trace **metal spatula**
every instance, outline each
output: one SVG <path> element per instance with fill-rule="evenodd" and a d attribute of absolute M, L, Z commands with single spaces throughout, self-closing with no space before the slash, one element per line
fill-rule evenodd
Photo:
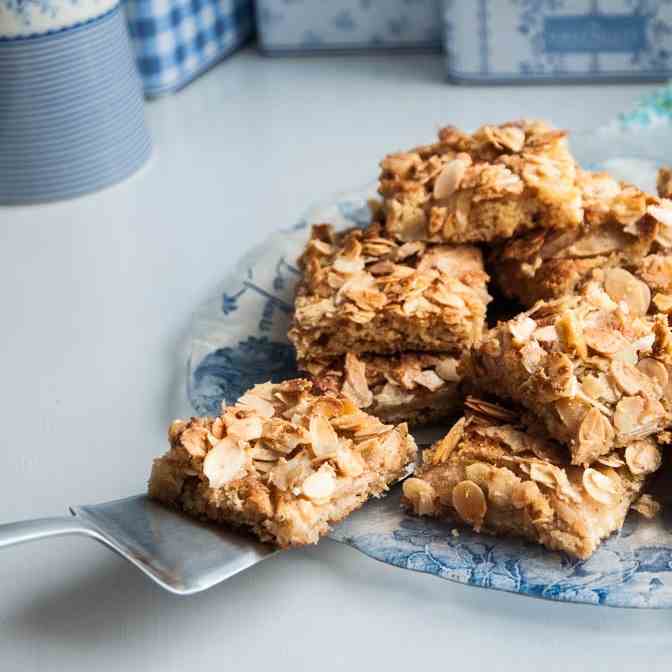
<path fill-rule="evenodd" d="M 166 590 L 182 595 L 203 591 L 276 553 L 275 549 L 241 533 L 222 527 L 203 523 L 164 507 L 143 495 L 95 505 L 70 508 L 72 516 L 61 516 L 0 525 L 0 548 L 55 536 L 74 535 L 88 536 L 102 543 L 129 561 Z"/>

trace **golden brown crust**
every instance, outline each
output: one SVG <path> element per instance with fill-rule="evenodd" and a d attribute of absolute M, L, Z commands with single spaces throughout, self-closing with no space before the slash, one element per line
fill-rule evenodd
<path fill-rule="evenodd" d="M 149 496 L 198 517 L 250 528 L 261 540 L 272 542 L 282 547 L 314 543 L 335 523 L 363 504 L 369 497 L 382 495 L 390 483 L 400 478 L 415 457 L 417 448 L 404 423 L 394 428 L 359 410 L 348 398 L 334 393 L 319 393 L 308 380 L 291 380 L 283 383 L 258 385 L 246 394 L 234 406 L 222 408 L 220 417 L 175 421 L 169 430 L 170 451 L 154 462 L 149 484 Z"/>
<path fill-rule="evenodd" d="M 622 299 L 617 304 L 599 283 L 589 283 L 579 295 L 536 304 L 532 309 L 490 331 L 481 345 L 462 361 L 461 369 L 464 379 L 480 390 L 521 403 L 543 422 L 551 436 L 569 446 L 574 464 L 589 464 L 616 447 L 656 433 L 670 422 L 672 407 L 672 388 L 670 384 L 672 343 L 668 324 L 664 316 L 646 317 L 648 306 L 646 294 L 636 291 L 629 295 L 628 278 L 621 277 L 622 269 L 610 269 L 617 272 L 608 287 Z"/>
<path fill-rule="evenodd" d="M 585 214 L 582 227 L 569 231 L 535 230 L 507 241 L 496 247 L 490 259 L 496 282 L 506 296 L 517 299 L 529 307 L 538 300 L 549 300 L 573 293 L 583 283 L 589 279 L 595 270 L 621 266 L 634 269 L 646 255 L 663 254 L 672 250 L 672 202 L 646 194 L 632 185 L 618 182 L 605 173 L 592 173 L 579 170 L 577 179 L 582 191 Z"/>
<path fill-rule="evenodd" d="M 451 127 L 442 129 L 435 144 L 387 156 L 381 163 L 379 190 L 384 199 L 387 227 L 390 234 L 401 240 L 419 240 L 456 243 L 490 241 L 506 238 L 533 228 L 570 229 L 580 225 L 583 215 L 580 194 L 576 184 L 576 165 L 567 147 L 565 132 L 550 128 L 544 122 L 524 120 L 495 126 L 486 125 L 469 135 Z"/>
<path fill-rule="evenodd" d="M 450 355 L 421 353 L 403 353 L 395 355 L 376 355 L 350 353 L 342 357 L 331 359 L 299 361 L 299 368 L 309 373 L 319 388 L 344 394 L 362 409 L 386 422 L 408 422 L 410 426 L 417 426 L 454 415 L 461 410 L 461 397 L 457 369 L 458 359 Z"/>
<path fill-rule="evenodd" d="M 486 307 L 490 299 L 486 289 L 487 276 L 484 270 L 480 249 L 468 246 L 427 245 L 419 242 L 402 244 L 385 237 L 378 223 L 366 229 L 353 229 L 337 234 L 330 225 L 315 226 L 305 251 L 299 261 L 303 274 L 296 293 L 294 319 L 288 335 L 302 360 L 336 356 L 352 352 L 392 353 L 411 350 L 456 352 L 479 341 L 484 327 Z"/>
<path fill-rule="evenodd" d="M 589 557 L 603 539 L 621 528 L 629 508 L 641 493 L 646 476 L 660 466 L 660 450 L 652 439 L 635 442 L 629 462 L 624 451 L 612 453 L 592 467 L 578 467 L 569 464 L 565 450 L 542 434 L 527 429 L 520 424 L 477 413 L 469 413 L 454 426 L 449 435 L 423 454 L 423 465 L 413 477 L 405 481 L 403 503 L 417 515 L 456 518 L 477 530 L 494 534 L 522 536 L 554 550 L 561 550 L 582 559 Z M 635 454 L 646 457 L 644 468 L 631 456 Z M 645 500 L 640 508 L 649 514 L 654 508 Z"/>

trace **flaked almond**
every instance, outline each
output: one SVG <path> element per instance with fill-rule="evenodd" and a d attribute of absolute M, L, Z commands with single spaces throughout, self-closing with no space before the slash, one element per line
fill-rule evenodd
<path fill-rule="evenodd" d="M 366 463 L 359 453 L 345 446 L 339 446 L 335 456 L 335 461 L 340 472 L 349 477 L 356 477 L 361 475 L 364 471 L 366 467 Z"/>
<path fill-rule="evenodd" d="M 656 383 L 661 389 L 665 389 L 669 381 L 669 375 L 665 366 L 657 360 L 653 358 L 643 358 L 637 365 L 637 369 Z"/>
<path fill-rule="evenodd" d="M 429 369 L 418 373 L 414 376 L 414 380 L 417 384 L 422 386 L 433 392 L 439 390 L 444 384 L 444 380 L 437 375 L 433 370 Z"/>
<path fill-rule="evenodd" d="M 436 492 L 431 484 L 419 478 L 407 478 L 404 482 L 402 487 L 404 496 L 410 504 L 414 512 L 418 515 L 430 515 L 435 513 L 435 506 Z"/>
<path fill-rule="evenodd" d="M 366 376 L 366 364 L 353 353 L 347 353 L 345 359 L 345 365 L 346 379 L 342 388 L 342 393 L 353 401 L 359 408 L 368 408 L 373 402 L 373 394 L 369 388 Z"/>
<path fill-rule="evenodd" d="M 321 415 L 315 415 L 310 418 L 309 429 L 312 450 L 315 456 L 319 459 L 327 459 L 335 456 L 339 445 L 339 441 L 338 436 L 327 418 Z"/>
<path fill-rule="evenodd" d="M 210 488 L 220 488 L 244 475 L 246 466 L 249 460 L 245 452 L 235 440 L 226 437 L 207 453 L 203 462 L 203 472 L 209 482 Z"/>
<path fill-rule="evenodd" d="M 280 456 L 276 452 L 270 449 L 264 447 L 259 443 L 254 447 L 250 448 L 247 452 L 255 461 L 272 462 L 276 462 Z"/>
<path fill-rule="evenodd" d="M 610 467 L 615 469 L 624 466 L 625 464 L 624 460 L 619 457 L 618 453 L 612 453 L 610 454 L 599 457 L 596 461 L 604 466 Z"/>
<path fill-rule="evenodd" d="M 446 461 L 461 439 L 463 435 L 466 418 L 461 417 L 454 425 L 444 438 L 437 442 L 433 448 L 432 455 L 432 463 L 437 464 Z"/>
<path fill-rule="evenodd" d="M 629 344 L 619 332 L 609 329 L 608 328 L 589 328 L 584 331 L 585 341 L 588 346 L 594 351 L 607 356 L 613 356 L 620 351 L 629 346 Z"/>
<path fill-rule="evenodd" d="M 637 501 L 632 504 L 631 508 L 639 513 L 647 519 L 652 519 L 660 512 L 661 506 L 659 502 L 654 499 L 650 494 L 644 494 L 639 497 Z"/>
<path fill-rule="evenodd" d="M 280 457 L 273 470 L 270 473 L 269 478 L 270 482 L 283 491 L 289 491 L 300 485 L 304 481 L 306 477 L 313 473 L 310 457 L 304 452 L 300 452 L 288 461 Z"/>
<path fill-rule="evenodd" d="M 626 448 L 625 455 L 625 461 L 632 474 L 637 475 L 646 475 L 657 471 L 661 464 L 662 459 L 660 451 L 655 442 L 648 440 L 640 440 L 631 444 Z"/>
<path fill-rule="evenodd" d="M 175 443 L 177 441 L 187 424 L 185 421 L 178 419 L 173 421 L 170 425 L 168 432 L 168 437 L 171 444 Z"/>
<path fill-rule="evenodd" d="M 252 392 L 248 392 L 239 399 L 236 406 L 246 409 L 254 411 L 264 418 L 269 418 L 273 417 L 275 410 L 273 404 L 257 395 Z"/>
<path fill-rule="evenodd" d="M 527 316 L 521 316 L 521 317 L 514 319 L 509 322 L 509 330 L 513 338 L 514 344 L 520 346 L 529 340 L 537 327 L 537 323 L 531 318 Z"/>
<path fill-rule="evenodd" d="M 320 469 L 309 476 L 305 479 L 302 485 L 302 491 L 305 496 L 314 501 L 327 500 L 331 497 L 336 488 L 336 479 L 333 468 L 326 464 L 323 464 Z"/>
<path fill-rule="evenodd" d="M 592 461 L 609 450 L 613 442 L 614 436 L 614 431 L 611 424 L 599 410 L 595 408 L 591 408 L 582 420 L 578 433 L 578 447 L 574 456 L 574 461 L 579 464 L 588 463 Z"/>
<path fill-rule="evenodd" d="M 614 424 L 619 434 L 626 437 L 635 434 L 641 425 L 640 417 L 642 416 L 645 406 L 645 402 L 643 398 L 638 396 L 631 396 L 627 397 L 623 397 L 618 403 L 616 407 L 613 419 Z"/>
<path fill-rule="evenodd" d="M 192 457 L 201 457 L 205 456 L 208 445 L 207 442 L 207 430 L 202 427 L 192 427 L 183 431 L 180 437 L 180 443 Z"/>
<path fill-rule="evenodd" d="M 458 373 L 458 360 L 454 358 L 446 358 L 440 360 L 435 366 L 436 373 L 445 381 L 454 383 L 459 382 L 461 378 Z"/>
<path fill-rule="evenodd" d="M 531 336 L 537 341 L 545 343 L 551 343 L 557 341 L 559 337 L 556 329 L 554 325 L 548 325 L 548 326 L 537 328 Z"/>
<path fill-rule="evenodd" d="M 571 311 L 565 311 L 556 321 L 554 326 L 563 345 L 566 350 L 571 353 L 575 353 L 579 358 L 584 359 L 587 357 L 586 339 L 580 322 L 576 315 Z"/>
<path fill-rule="evenodd" d="M 252 441 L 261 437 L 263 432 L 263 419 L 258 415 L 251 415 L 243 418 L 231 417 L 226 419 L 226 433 L 230 438 L 246 441 Z"/>
<path fill-rule="evenodd" d="M 624 302 L 628 307 L 630 315 L 637 316 L 643 316 L 647 314 L 651 301 L 651 293 L 649 288 L 646 284 L 624 269 L 620 268 L 613 268 L 605 270 L 604 280 L 605 290 L 614 301 L 618 303 Z"/>
<path fill-rule="evenodd" d="M 470 165 L 468 161 L 461 159 L 455 159 L 445 165 L 441 172 L 436 179 L 434 184 L 433 193 L 434 198 L 438 200 L 450 198 L 459 188 L 467 169 Z"/>
<path fill-rule="evenodd" d="M 582 478 L 583 487 L 591 498 L 598 503 L 609 506 L 613 506 L 617 505 L 622 495 L 622 487 L 619 479 L 616 473 L 609 469 L 607 474 L 592 468 L 587 468 L 584 472 Z"/>
<path fill-rule="evenodd" d="M 484 520 L 487 510 L 487 501 L 482 489 L 473 481 L 465 480 L 457 484 L 453 490 L 452 495 L 452 503 L 459 516 L 466 522 L 472 525 L 476 531 L 479 531 Z"/>
<path fill-rule="evenodd" d="M 611 375 L 618 387 L 624 394 L 633 396 L 646 389 L 649 385 L 649 381 L 645 375 L 636 367 L 629 363 L 617 360 L 611 361 L 610 370 Z"/>
<path fill-rule="evenodd" d="M 575 399 L 559 399 L 554 405 L 556 411 L 563 425 L 566 427 L 569 434 L 575 434 L 578 430 L 583 420 L 590 408 L 585 402 Z"/>

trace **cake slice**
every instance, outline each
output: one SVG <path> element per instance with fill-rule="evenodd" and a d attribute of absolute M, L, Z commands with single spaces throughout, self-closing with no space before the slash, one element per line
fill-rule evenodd
<path fill-rule="evenodd" d="M 573 293 L 592 276 L 595 270 L 621 266 L 633 271 L 646 255 L 664 255 L 672 251 L 672 202 L 645 193 L 632 185 L 618 182 L 605 173 L 578 172 L 584 207 L 584 220 L 579 228 L 562 231 L 541 228 L 528 232 L 504 242 L 496 248 L 490 260 L 496 282 L 506 297 L 518 299 L 527 308 L 539 300 L 547 300 Z"/>
<path fill-rule="evenodd" d="M 403 353 L 395 355 L 348 354 L 334 359 L 299 361 L 299 368 L 309 373 L 319 388 L 341 393 L 353 401 L 358 407 L 388 423 L 406 422 L 411 426 L 417 426 L 453 416 L 461 410 L 462 402 L 457 371 L 458 361 L 456 357 L 443 354 L 417 353 Z"/>
<path fill-rule="evenodd" d="M 219 417 L 174 421 L 169 430 L 170 450 L 154 462 L 149 483 L 149 496 L 196 517 L 248 528 L 262 540 L 284 547 L 315 543 L 334 524 L 362 505 L 369 497 L 382 495 L 391 483 L 402 477 L 415 458 L 417 448 L 405 425 L 387 425 L 360 410 L 346 397 L 332 392 L 318 393 L 309 381 L 298 379 L 276 384 L 258 385 L 241 397 L 235 405 L 223 408 Z"/>
<path fill-rule="evenodd" d="M 581 196 L 576 180 L 576 164 L 568 149 L 565 132 L 554 129 L 542 122 L 525 120 L 494 126 L 482 126 L 472 136 L 449 126 L 441 130 L 436 143 L 387 156 L 381 163 L 379 191 L 384 200 L 384 209 L 388 233 L 402 241 L 415 240 L 456 243 L 489 242 L 541 227 L 558 230 L 578 228 L 583 219 Z"/>
<path fill-rule="evenodd" d="M 481 345 L 468 355 L 461 364 L 461 374 L 475 389 L 520 403 L 539 418 L 553 438 L 569 447 L 574 464 L 587 465 L 613 450 L 654 434 L 670 424 L 672 403 L 671 367 L 672 361 L 672 335 L 665 315 L 645 316 L 648 305 L 641 295 L 625 293 L 620 302 L 615 302 L 599 283 L 591 282 L 580 294 L 547 302 L 538 302 L 533 308 L 511 320 L 499 324 L 487 334 Z"/>
<path fill-rule="evenodd" d="M 582 559 L 588 558 L 605 538 L 621 528 L 630 506 L 641 509 L 647 514 L 652 508 L 645 499 L 638 503 L 647 475 L 659 468 L 661 461 L 660 450 L 652 439 L 635 440 L 625 448 L 606 455 L 591 467 L 572 466 L 569 462 L 566 449 L 540 433 L 524 428 L 515 414 L 490 404 L 474 400 L 467 404 L 474 408 L 456 423 L 446 437 L 424 452 L 421 467 L 403 485 L 403 503 L 417 515 L 456 519 L 480 531 L 494 534 L 519 536 Z"/>
<path fill-rule="evenodd" d="M 302 277 L 297 287 L 293 322 L 288 334 L 300 360 L 323 359 L 353 352 L 382 354 L 407 351 L 458 352 L 478 342 L 482 335 L 489 296 L 486 287 L 487 279 L 480 250 L 472 246 L 427 245 L 421 242 L 399 243 L 386 237 L 378 223 L 366 229 L 351 229 L 338 234 L 327 224 L 313 227 L 311 237 L 299 261 Z"/>

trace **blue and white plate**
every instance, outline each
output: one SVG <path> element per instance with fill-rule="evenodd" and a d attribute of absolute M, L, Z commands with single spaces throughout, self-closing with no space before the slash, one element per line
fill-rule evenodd
<path fill-rule="evenodd" d="M 672 608 L 672 512 L 650 521 L 631 514 L 621 532 L 608 539 L 588 561 L 580 561 L 520 540 L 490 537 L 462 528 L 454 535 L 455 524 L 410 517 L 399 508 L 399 490 L 354 514 L 332 532 L 331 537 L 388 564 L 433 575 L 460 583 L 556 600 L 621 607 Z M 232 401 L 254 384 L 268 380 L 279 381 L 296 375 L 295 356 L 286 336 L 292 308 L 293 293 L 298 274 L 295 262 L 308 235 L 309 223 L 327 221 L 340 228 L 365 225 L 369 220 L 367 200 L 376 190 L 372 187 L 338 195 L 312 208 L 293 229 L 279 232 L 243 257 L 221 287 L 221 291 L 196 313 L 188 378 L 188 394 L 197 413 L 216 414 L 222 400 Z M 625 135 L 616 127 L 575 139 L 574 150 L 584 164 L 603 168 L 650 189 L 655 188 L 655 171 L 672 153 L 672 134 L 665 125 Z"/>

